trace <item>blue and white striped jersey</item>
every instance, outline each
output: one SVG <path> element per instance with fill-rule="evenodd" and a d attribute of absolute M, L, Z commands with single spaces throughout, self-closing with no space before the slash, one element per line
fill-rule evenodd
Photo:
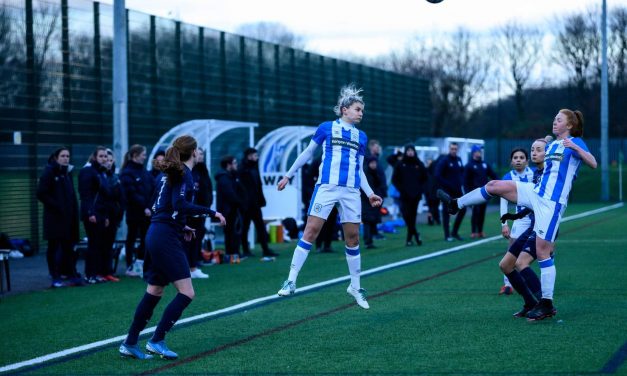
<path fill-rule="evenodd" d="M 321 123 L 312 138 L 314 142 L 323 147 L 322 154 L 322 161 L 319 168 L 319 176 L 317 184 L 329 184 L 354 188 L 360 188 L 360 176 L 359 157 L 365 155 L 365 150 L 367 143 L 367 135 L 362 131 L 358 129 L 354 125 L 338 120 Z"/>
<path fill-rule="evenodd" d="M 515 170 L 510 171 L 503 176 L 502 180 L 508 180 L 524 182 L 533 183 L 534 170 L 530 167 L 526 167 L 520 174 Z M 518 213 L 525 208 L 521 206 L 516 206 L 516 212 Z"/>
<path fill-rule="evenodd" d="M 547 146 L 545 158 L 545 168 L 541 180 L 535 185 L 534 190 L 539 196 L 561 204 L 566 205 L 573 182 L 576 178 L 578 170 L 581 164 L 581 157 L 574 150 L 564 147 L 562 140 L 556 140 Z M 588 148 L 582 139 L 578 137 L 570 137 L 571 141 L 581 147 L 584 151 L 588 152 Z"/>

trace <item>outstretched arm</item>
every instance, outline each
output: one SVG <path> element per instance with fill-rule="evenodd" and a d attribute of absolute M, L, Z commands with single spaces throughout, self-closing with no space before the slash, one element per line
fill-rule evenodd
<path fill-rule="evenodd" d="M 300 154 L 285 175 L 279 182 L 277 187 L 279 191 L 283 190 L 296 171 L 308 162 L 313 156 L 315 151 L 319 145 L 312 139 L 309 144 L 305 150 Z"/>

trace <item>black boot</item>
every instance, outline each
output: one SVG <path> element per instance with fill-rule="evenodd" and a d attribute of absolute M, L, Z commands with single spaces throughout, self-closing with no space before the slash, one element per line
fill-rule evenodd
<path fill-rule="evenodd" d="M 415 238 L 417 246 L 421 246 L 422 245 L 422 241 L 420 239 L 420 235 L 421 234 L 417 233 L 413 236 L 415 236 Z"/>
<path fill-rule="evenodd" d="M 556 310 L 553 306 L 551 299 L 542 298 L 536 305 L 532 310 L 527 313 L 527 317 L 528 321 L 537 321 L 552 317 L 556 315 Z"/>
<path fill-rule="evenodd" d="M 453 199 L 450 195 L 441 189 L 437 189 L 437 196 L 445 205 L 450 215 L 454 215 L 458 213 L 460 209 L 459 208 L 457 204 L 457 199 Z"/>

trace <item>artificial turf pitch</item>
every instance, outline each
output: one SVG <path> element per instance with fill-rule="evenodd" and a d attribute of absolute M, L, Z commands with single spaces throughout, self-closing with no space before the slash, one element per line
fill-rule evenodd
<path fill-rule="evenodd" d="M 503 296 L 496 294 L 503 281 L 497 265 L 507 245 L 503 238 L 368 275 L 361 280 L 369 294 L 370 310 L 360 309 L 346 292 L 346 280 L 305 291 L 283 299 L 271 299 L 288 273 L 293 243 L 276 246 L 282 255 L 272 264 L 249 259 L 238 265 L 219 265 L 204 269 L 212 276 L 206 280 L 194 280 L 196 298 L 183 315 L 184 319 L 262 297 L 270 298 L 240 309 L 177 325 L 167 338 L 168 345 L 181 356 L 176 362 L 154 359 L 146 362 L 119 358 L 116 342 L 6 372 L 25 374 L 250 374 L 319 375 L 404 374 L 469 375 L 627 374 L 627 272 L 627 209 L 623 207 L 563 223 L 556 249 L 557 281 L 555 295 L 557 317 L 534 323 L 511 317 L 523 304 L 519 295 Z M 125 334 L 145 285 L 140 280 L 124 278 L 118 283 L 53 290 L 3 297 L 0 303 L 0 367 Z M 424 246 L 404 247 L 404 229 L 377 242 L 378 249 L 362 250 L 362 271 L 461 245 L 473 244 L 472 240 L 450 243 L 443 241 L 441 228 L 420 225 Z M 298 278 L 299 288 L 347 275 L 347 268 L 341 244 L 335 243 L 335 254 L 311 253 Z M 570 205 L 565 217 L 604 206 L 600 204 Z M 174 292 L 171 286 L 148 326 L 154 326 Z M 490 214 L 486 226 L 489 237 L 500 234 L 496 214 Z M 469 233 L 467 217 L 462 235 Z M 145 344 L 146 334 L 139 342 Z"/>

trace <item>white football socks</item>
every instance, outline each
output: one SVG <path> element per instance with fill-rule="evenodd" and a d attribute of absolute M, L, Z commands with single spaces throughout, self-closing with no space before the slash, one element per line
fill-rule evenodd
<path fill-rule="evenodd" d="M 541 278 L 540 277 L 541 283 L 542 298 L 547 299 L 553 299 L 553 295 L 555 282 L 556 278 L 556 269 L 553 262 L 553 259 L 549 258 L 549 259 L 538 261 L 540 266 Z"/>
<path fill-rule="evenodd" d="M 300 239 L 294 251 L 289 273 L 288 280 L 294 282 L 296 282 L 299 272 L 307 258 L 312 246 L 312 244 L 302 239 Z"/>
<path fill-rule="evenodd" d="M 359 290 L 360 287 L 361 257 L 359 247 L 359 245 L 355 247 L 346 247 L 346 258 L 348 266 L 350 276 L 351 280 L 351 284 L 353 288 Z"/>
<path fill-rule="evenodd" d="M 488 202 L 493 196 L 489 194 L 485 187 L 477 188 L 466 194 L 462 196 L 457 199 L 458 206 L 460 209 L 464 207 L 469 207 L 467 206 L 482 204 Z"/>

